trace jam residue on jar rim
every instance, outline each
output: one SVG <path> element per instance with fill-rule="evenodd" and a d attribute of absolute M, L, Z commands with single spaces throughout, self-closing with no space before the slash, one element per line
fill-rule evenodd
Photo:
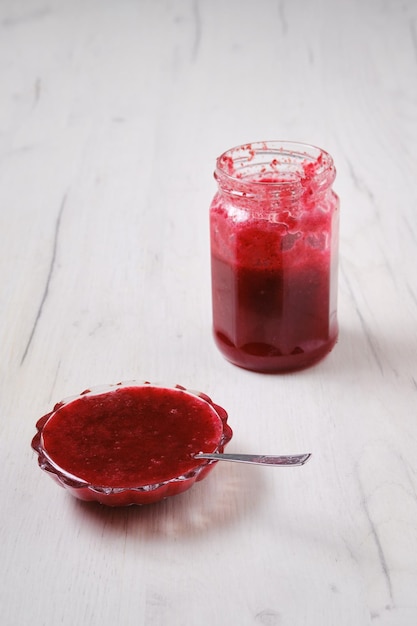
<path fill-rule="evenodd" d="M 270 198 L 274 196 L 291 204 L 298 201 L 303 195 L 308 201 L 308 197 L 331 185 L 336 175 L 335 167 L 331 155 L 322 149 L 310 144 L 298 142 L 280 141 L 253 142 L 229 149 L 219 156 L 216 162 L 215 178 L 223 191 L 236 197 L 251 198 L 266 195 Z"/>

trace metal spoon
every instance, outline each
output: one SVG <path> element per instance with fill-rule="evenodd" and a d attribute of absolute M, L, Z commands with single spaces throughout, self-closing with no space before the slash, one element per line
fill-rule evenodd
<path fill-rule="evenodd" d="M 289 455 L 273 456 L 249 454 L 236 454 L 214 453 L 203 453 L 201 452 L 195 455 L 195 458 L 202 459 L 206 459 L 218 461 L 226 461 L 273 466 L 300 466 L 305 464 L 311 456 L 310 453 L 298 455 Z"/>

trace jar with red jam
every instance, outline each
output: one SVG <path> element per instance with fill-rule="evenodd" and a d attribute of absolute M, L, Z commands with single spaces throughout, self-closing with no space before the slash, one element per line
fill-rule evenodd
<path fill-rule="evenodd" d="M 320 360 L 333 348 L 338 336 L 337 307 L 337 290 L 339 199 L 331 187 L 336 173 L 332 157 L 322 149 L 306 144 L 280 141 L 254 143 L 230 149 L 217 159 L 215 174 L 218 189 L 210 208 L 213 331 L 216 344 L 226 359 L 238 366 L 258 372 L 284 372 L 305 368 Z"/>

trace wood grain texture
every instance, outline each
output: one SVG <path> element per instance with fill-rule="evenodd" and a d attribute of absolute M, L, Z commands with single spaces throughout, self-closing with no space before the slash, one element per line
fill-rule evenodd
<path fill-rule="evenodd" d="M 232 0 L 54 0 L 3 0 L 0 4 L 0 332 L 1 559 L 0 600 L 4 626 L 61 624 L 65 626 L 208 626 L 335 626 L 414 626 L 417 622 L 417 279 L 417 3 L 413 0 Z M 212 343 L 207 210 L 215 189 L 212 173 L 216 156 L 233 145 L 262 139 L 292 139 L 318 144 L 333 154 L 338 171 L 335 187 L 342 201 L 339 297 L 340 340 L 323 363 L 303 372 L 280 376 L 259 375 L 237 369 L 223 360 Z M 92 385 L 135 379 L 177 383 L 204 391 L 228 410 L 234 436 L 228 451 L 273 454 L 314 453 L 306 467 L 283 470 L 224 464 L 189 492 L 151 507 L 113 510 L 78 503 L 40 472 L 30 445 L 36 420 L 57 401 Z"/>

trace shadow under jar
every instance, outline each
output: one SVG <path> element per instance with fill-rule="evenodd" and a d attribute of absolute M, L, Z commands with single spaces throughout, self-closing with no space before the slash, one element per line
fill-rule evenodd
<path fill-rule="evenodd" d="M 330 352 L 338 337 L 337 308 L 337 285 L 339 200 L 332 187 L 336 172 L 331 156 L 319 148 L 305 144 L 281 141 L 248 144 L 231 149 L 217 159 L 215 175 L 218 185 L 210 210 L 213 327 L 215 341 L 222 354 L 235 365 L 259 372 L 283 372 L 301 369 L 313 364 Z"/>

